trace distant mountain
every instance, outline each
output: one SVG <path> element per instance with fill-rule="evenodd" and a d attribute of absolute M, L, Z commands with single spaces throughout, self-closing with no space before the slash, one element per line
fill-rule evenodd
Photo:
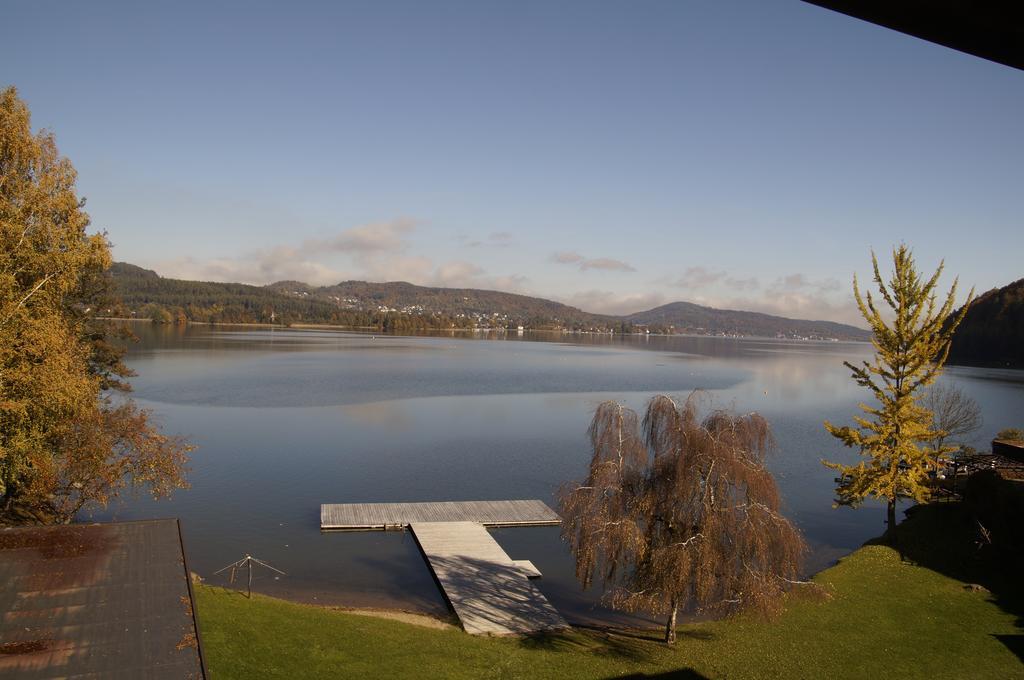
<path fill-rule="evenodd" d="M 489 290 L 416 286 L 406 282 L 376 283 L 350 280 L 331 286 L 316 287 L 297 281 L 280 281 L 263 287 L 232 283 L 199 282 L 164 278 L 154 272 L 126 263 L 116 263 L 110 271 L 124 305 L 118 313 L 171 321 L 313 323 L 337 324 L 397 331 L 446 328 L 518 328 L 634 332 L 644 327 L 654 332 L 670 332 L 715 335 L 753 335 L 848 340 L 867 340 L 868 332 L 851 326 L 825 321 L 803 321 L 750 312 L 714 309 L 682 301 L 626 316 L 592 314 L 567 305 L 541 298 Z"/>
<path fill-rule="evenodd" d="M 815 321 L 792 319 L 754 312 L 718 309 L 687 302 L 675 302 L 649 310 L 629 315 L 624 318 L 630 323 L 673 327 L 678 333 L 717 334 L 776 337 L 775 336 L 846 340 L 868 340 L 871 332 L 853 326 L 829 321 Z"/>
<path fill-rule="evenodd" d="M 345 281 L 332 286 L 312 287 L 295 281 L 283 281 L 270 284 L 265 288 L 284 295 L 306 297 L 348 308 L 413 314 L 434 313 L 450 316 L 466 316 L 483 319 L 498 316 L 523 325 L 552 324 L 611 327 L 621 324 L 622 318 L 588 313 L 571 306 L 541 298 L 490 290 L 417 286 L 406 282 L 377 283 L 362 281 Z"/>
<path fill-rule="evenodd" d="M 179 321 L 184 320 L 234 322 L 307 321 L 313 323 L 330 323 L 336 311 L 336 306 L 314 300 L 304 300 L 278 294 L 264 287 L 242 284 L 188 281 L 160 277 L 156 272 L 126 263 L 114 263 L 109 271 L 114 283 L 114 288 L 122 303 L 122 309 L 110 311 L 123 316 L 144 316 L 160 321 Z"/>
<path fill-rule="evenodd" d="M 948 360 L 951 364 L 997 366 L 1015 368 L 1024 368 L 1024 278 L 1001 288 L 990 290 L 977 298 L 971 305 L 959 327 L 955 331 Z"/>
<path fill-rule="evenodd" d="M 120 262 L 114 262 L 108 272 L 111 275 L 116 279 L 125 279 L 129 278 L 154 280 L 162 278 L 155 271 L 146 269 L 132 264 Z"/>
<path fill-rule="evenodd" d="M 231 283 L 203 282 L 164 278 L 155 272 L 125 263 L 115 263 L 110 271 L 117 292 L 123 303 L 121 309 L 111 310 L 111 314 L 149 318 L 163 322 L 196 321 L 230 323 L 286 323 L 332 324 L 399 331 L 482 327 L 493 328 L 524 327 L 629 332 L 620 318 L 585 313 L 573 307 L 543 299 L 494 291 L 420 287 L 405 282 L 377 283 L 353 281 L 317 288 L 297 281 L 284 281 L 264 286 Z"/>

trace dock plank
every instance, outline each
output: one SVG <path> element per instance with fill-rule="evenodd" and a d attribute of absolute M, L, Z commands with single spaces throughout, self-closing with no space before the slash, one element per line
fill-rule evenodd
<path fill-rule="evenodd" d="M 481 523 L 461 521 L 412 522 L 410 527 L 444 593 L 467 633 L 479 635 L 499 635 L 524 634 L 569 627 L 566 622 L 528 577 L 523 564 L 512 561 Z"/>
<path fill-rule="evenodd" d="M 487 526 L 535 526 L 556 525 L 561 523 L 560 517 L 541 500 L 459 501 L 403 503 L 371 503 L 321 504 L 321 530 L 371 530 L 408 525 L 418 522 L 473 522 Z"/>

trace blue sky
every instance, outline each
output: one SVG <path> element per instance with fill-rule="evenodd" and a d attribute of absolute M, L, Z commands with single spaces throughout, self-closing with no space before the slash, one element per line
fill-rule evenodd
<path fill-rule="evenodd" d="M 1024 73 L 797 1 L 791 2 L 564 2 L 98 3 L 6 2 L 0 33 L 0 85 L 14 84 L 32 109 L 34 126 L 49 128 L 77 168 L 95 228 L 108 231 L 116 257 L 177 277 L 262 283 L 288 278 L 323 284 L 351 278 L 504 289 L 558 299 L 594 311 L 627 312 L 677 300 L 805 317 L 857 321 L 849 289 L 853 273 L 867 274 L 871 247 L 884 257 L 901 240 L 912 246 L 923 269 L 940 261 L 967 286 L 983 290 L 1024 277 Z"/>

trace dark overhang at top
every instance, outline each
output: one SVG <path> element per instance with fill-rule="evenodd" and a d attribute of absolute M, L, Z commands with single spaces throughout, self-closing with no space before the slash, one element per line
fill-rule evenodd
<path fill-rule="evenodd" d="M 810 3 L 964 52 L 1019 69 L 1024 69 L 1024 2 L 999 0 L 804 0 Z"/>

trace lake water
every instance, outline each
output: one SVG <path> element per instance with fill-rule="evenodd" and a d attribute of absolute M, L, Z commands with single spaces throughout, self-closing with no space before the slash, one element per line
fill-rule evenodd
<path fill-rule="evenodd" d="M 867 392 L 853 383 L 841 362 L 869 357 L 870 345 L 724 338 L 527 335 L 399 337 L 329 331 L 134 325 L 140 340 L 129 352 L 136 401 L 154 412 L 165 431 L 185 435 L 197 446 L 191 462 L 191 487 L 162 502 L 136 498 L 81 519 L 127 519 L 162 516 L 180 516 L 191 568 L 212 583 L 227 584 L 212 572 L 249 553 L 288 573 L 285 577 L 257 571 L 254 588 L 267 594 L 324 604 L 389 607 L 443 614 L 447 608 L 411 536 L 404 532 L 319 533 L 320 503 L 540 498 L 552 505 L 559 484 L 583 476 L 590 455 L 586 432 L 596 404 L 611 398 L 640 410 L 650 397 L 661 392 L 684 399 L 693 389 L 707 390 L 717 405 L 762 413 L 771 421 L 779 446 L 770 462 L 784 497 L 785 511 L 803 530 L 812 548 L 807 570 L 821 569 L 884 530 L 882 507 L 872 504 L 858 510 L 831 508 L 834 473 L 820 465 L 820 458 L 853 462 L 856 456 L 824 432 L 822 420 L 847 424 Z M 614 616 L 597 604 L 599 592 L 582 592 L 574 577 L 573 562 L 555 527 L 498 529 L 492 533 L 513 559 L 530 559 L 545 575 L 536 584 L 571 622 L 597 622 Z M 981 445 L 1001 428 L 1024 425 L 1024 371 L 951 368 L 944 375 L 980 403 L 986 423 L 976 442 Z"/>

